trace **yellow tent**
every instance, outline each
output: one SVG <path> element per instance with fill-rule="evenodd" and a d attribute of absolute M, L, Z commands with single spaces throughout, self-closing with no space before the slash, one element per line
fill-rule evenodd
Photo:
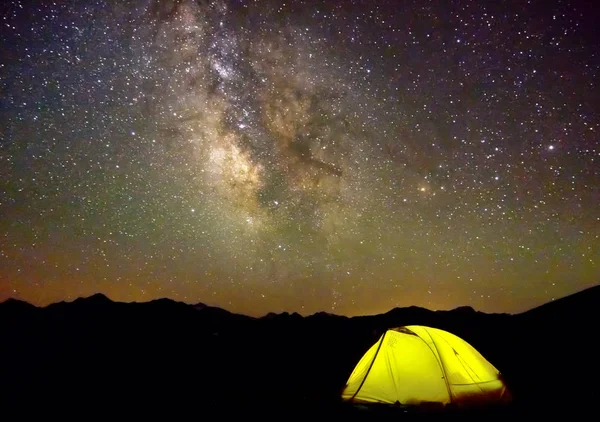
<path fill-rule="evenodd" d="M 438 329 L 421 326 L 407 326 L 388 330 L 380 338 L 365 354 L 356 366 L 349 378 L 342 394 L 344 400 L 366 403 L 380 403 L 410 405 L 434 404 L 446 405 L 451 403 L 458 406 L 494 402 L 502 402 L 508 400 L 509 394 L 498 370 L 467 342 L 448 332 Z"/>

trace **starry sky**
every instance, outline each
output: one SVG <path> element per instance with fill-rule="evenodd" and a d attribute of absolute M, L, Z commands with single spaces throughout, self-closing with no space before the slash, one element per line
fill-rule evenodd
<path fill-rule="evenodd" d="M 93 0 L 70 1 L 6 0 L 0 8 L 0 301 L 12 296 L 40 306 L 101 292 L 118 301 L 144 301 L 164 297 L 191 303 L 201 302 L 253 316 L 285 311 L 306 315 L 320 311 L 349 315 L 373 314 L 412 304 L 438 310 L 468 305 L 485 312 L 519 312 L 597 284 L 600 277 L 600 35 L 592 2 L 540 1 L 279 1 L 137 0 L 128 2 Z"/>

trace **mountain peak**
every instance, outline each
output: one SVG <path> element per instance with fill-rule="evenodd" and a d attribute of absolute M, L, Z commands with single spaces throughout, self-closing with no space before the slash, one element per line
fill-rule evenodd
<path fill-rule="evenodd" d="M 600 299 L 600 285 L 596 285 L 566 296 L 551 301 L 537 307 L 524 312 L 520 315 L 534 315 L 542 313 L 551 313 L 554 315 L 558 315 L 564 313 L 567 309 L 580 314 L 584 312 L 596 312 L 598 306 L 596 306 Z M 558 309 L 563 309 L 559 313 Z"/>
<path fill-rule="evenodd" d="M 456 312 L 467 313 L 474 313 L 476 312 L 474 308 L 470 306 L 460 306 L 458 307 L 453 309 L 452 311 Z"/>
<path fill-rule="evenodd" d="M 425 308 L 413 305 L 412 306 L 406 307 L 396 307 L 387 312 L 386 314 L 394 313 L 411 311 L 412 312 L 423 312 L 423 311 L 427 312 L 431 312 L 431 311 Z"/>
<path fill-rule="evenodd" d="M 285 311 L 281 313 L 270 312 L 261 318 L 264 319 L 280 319 L 289 318 L 300 319 L 304 318 L 299 314 L 300 313 L 294 312 L 291 314 Z"/>
<path fill-rule="evenodd" d="M 326 312 L 324 311 L 321 311 L 317 312 L 310 316 L 315 317 L 329 317 L 336 316 L 335 314 Z"/>
<path fill-rule="evenodd" d="M 113 303 L 111 299 L 110 299 L 105 295 L 101 293 L 97 293 L 87 297 L 81 297 L 75 300 L 74 302 L 78 302 L 93 303 L 97 304 L 108 303 Z"/>
<path fill-rule="evenodd" d="M 0 303 L 6 306 L 12 307 L 14 308 L 19 307 L 24 309 L 29 308 L 29 309 L 36 308 L 36 306 L 22 300 L 14 298 L 9 298 L 4 301 L 4 302 Z"/>
<path fill-rule="evenodd" d="M 196 303 L 198 304 L 193 305 L 194 308 L 198 310 L 202 310 L 208 308 L 208 305 L 205 304 L 201 302 Z"/>

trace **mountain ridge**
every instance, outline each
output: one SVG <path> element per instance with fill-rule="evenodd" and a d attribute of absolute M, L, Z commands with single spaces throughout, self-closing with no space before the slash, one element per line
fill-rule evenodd
<path fill-rule="evenodd" d="M 19 399 L 31 402 L 32 397 L 59 402 L 66 397 L 76 400 L 103 397 L 103 403 L 135 393 L 147 401 L 152 397 L 159 401 L 214 404 L 219 410 L 231 406 L 231 396 L 239 406 L 263 403 L 266 397 L 270 403 L 290 403 L 292 410 L 307 404 L 336 403 L 341 389 L 361 357 L 388 329 L 406 325 L 423 325 L 446 330 L 467 341 L 499 370 L 520 404 L 533 409 L 536 415 L 548 407 L 548 397 L 560 398 L 551 404 L 594 403 L 600 392 L 597 387 L 587 390 L 571 388 L 600 376 L 594 348 L 577 340 L 589 336 L 600 318 L 600 285 L 520 314 L 486 314 L 465 306 L 445 311 L 434 311 L 419 307 L 395 308 L 383 314 L 348 317 L 320 312 L 305 317 L 296 313 L 271 313 L 257 319 L 200 303 L 188 304 L 166 298 L 145 302 L 114 302 L 102 294 L 68 302 L 60 302 L 41 308 L 13 299 L 0 303 L 0 338 L 8 347 L 0 348 L 0 360 L 10 363 L 3 373 L 3 381 Z M 240 394 L 240 380 L 251 380 L 252 386 Z M 557 367 L 557 362 L 568 362 L 568 370 L 548 370 Z M 189 388 L 190 380 L 196 380 L 193 389 Z M 57 382 L 66 387 L 56 389 Z M 559 341 L 558 335 L 569 334 Z"/>
<path fill-rule="evenodd" d="M 86 297 L 79 297 L 69 302 L 65 301 L 54 302 L 44 306 L 37 306 L 24 300 L 10 297 L 0 303 L 0 306 L 20 306 L 27 305 L 32 308 L 43 309 L 57 305 L 76 304 L 94 304 L 98 305 L 117 304 L 178 304 L 185 305 L 200 311 L 209 309 L 213 311 L 221 311 L 228 314 L 246 317 L 252 319 L 270 319 L 276 317 L 284 318 L 290 317 L 306 319 L 312 317 L 316 317 L 361 318 L 378 316 L 410 311 L 417 312 L 450 313 L 480 314 L 487 315 L 509 315 L 513 316 L 524 315 L 559 306 L 569 300 L 573 300 L 583 296 L 593 295 L 593 300 L 600 299 L 600 285 L 596 285 L 540 305 L 519 313 L 490 313 L 479 311 L 468 305 L 463 305 L 447 310 L 433 310 L 423 307 L 413 305 L 405 307 L 395 307 L 384 313 L 347 316 L 324 311 L 320 311 L 307 315 L 302 315 L 297 312 L 270 312 L 259 317 L 233 312 L 218 306 L 208 305 L 202 302 L 197 302 L 193 304 L 165 297 L 153 299 L 143 302 L 132 302 L 114 301 L 104 294 L 99 292 Z"/>

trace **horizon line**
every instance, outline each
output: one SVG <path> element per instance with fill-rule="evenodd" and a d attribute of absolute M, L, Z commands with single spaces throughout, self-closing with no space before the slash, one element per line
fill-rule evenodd
<path fill-rule="evenodd" d="M 62 303 L 73 303 L 78 300 L 87 299 L 97 296 L 103 296 L 112 303 L 133 304 L 138 304 L 149 303 L 161 300 L 168 300 L 175 303 L 181 303 L 190 306 L 202 305 L 223 310 L 232 314 L 239 315 L 251 318 L 262 318 L 272 314 L 277 315 L 292 315 L 296 314 L 305 317 L 313 316 L 319 314 L 324 314 L 348 318 L 366 317 L 371 316 L 383 315 L 397 309 L 405 309 L 416 308 L 426 310 L 432 312 L 449 312 L 458 310 L 462 308 L 468 308 L 475 312 L 482 313 L 488 315 L 517 315 L 525 313 L 538 308 L 584 292 L 592 289 L 600 287 L 600 283 L 589 287 L 584 288 L 575 292 L 547 302 L 518 313 L 504 312 L 489 312 L 480 311 L 469 305 L 462 305 L 449 309 L 431 309 L 416 305 L 412 305 L 401 307 L 394 307 L 382 313 L 353 315 L 338 314 L 321 310 L 310 314 L 305 314 L 295 311 L 268 312 L 260 316 L 253 316 L 246 314 L 232 311 L 224 307 L 216 305 L 210 305 L 201 301 L 195 302 L 189 302 L 178 300 L 168 297 L 161 297 L 144 301 L 125 301 L 115 300 L 111 298 L 105 293 L 100 291 L 87 296 L 80 296 L 69 301 L 63 300 L 46 304 L 48 305 L 39 306 L 23 299 L 10 296 L 0 303 L 3 304 L 9 301 L 16 301 L 24 303 L 39 309 L 44 309 L 50 306 Z"/>

